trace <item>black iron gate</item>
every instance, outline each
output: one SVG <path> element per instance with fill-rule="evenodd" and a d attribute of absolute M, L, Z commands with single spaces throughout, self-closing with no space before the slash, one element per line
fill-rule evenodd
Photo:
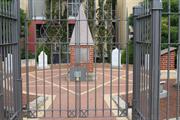
<path fill-rule="evenodd" d="M 133 84 L 128 85 L 128 80 L 130 77 L 132 83 L 132 70 L 129 72 L 127 49 L 127 31 L 124 31 L 124 42 L 120 43 L 119 40 L 119 24 L 123 25 L 127 24 L 127 19 L 119 19 L 119 15 L 115 10 L 115 5 L 114 0 L 103 0 L 98 2 L 95 0 L 87 0 L 83 1 L 79 0 L 33 0 L 29 2 L 29 16 L 26 22 L 26 72 L 22 75 L 23 79 L 26 79 L 23 84 L 23 90 L 27 95 L 27 117 L 44 118 L 62 118 L 91 117 L 95 118 L 102 117 L 126 117 L 128 113 L 128 92 L 132 90 L 132 85 Z M 120 60 L 121 53 L 124 59 L 122 66 Z"/>
<path fill-rule="evenodd" d="M 19 54 L 19 41 L 18 43 L 19 35 L 19 21 L 19 0 L 1 0 L 0 3 L 0 120 L 17 120 L 21 119 L 21 107 L 22 109 L 21 102 L 21 74 Z"/>
<path fill-rule="evenodd" d="M 133 119 L 136 120 L 158 120 L 159 118 L 159 95 L 160 73 L 160 50 L 161 28 L 161 9 L 162 5 L 161 0 L 144 0 L 141 4 L 140 6 L 134 8 L 134 30 L 135 34 L 134 39 L 134 64 L 133 95 Z"/>

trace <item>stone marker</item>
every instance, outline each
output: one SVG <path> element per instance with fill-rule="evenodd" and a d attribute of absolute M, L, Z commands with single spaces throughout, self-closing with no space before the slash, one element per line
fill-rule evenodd
<path fill-rule="evenodd" d="M 44 51 L 41 51 L 40 55 L 38 57 L 38 69 L 48 69 L 49 68 L 48 63 L 48 57 Z"/>
<path fill-rule="evenodd" d="M 121 67 L 121 50 L 120 50 L 117 48 L 113 50 L 112 53 L 112 66 L 115 67 Z"/>

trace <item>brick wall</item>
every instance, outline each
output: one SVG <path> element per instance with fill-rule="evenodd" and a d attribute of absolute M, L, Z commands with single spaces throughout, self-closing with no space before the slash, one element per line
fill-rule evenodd
<path fill-rule="evenodd" d="M 161 56 L 160 65 L 160 69 L 163 70 L 167 70 L 168 58 L 168 53 L 163 54 Z M 174 70 L 175 68 L 175 51 L 171 51 L 170 54 L 170 63 L 169 61 L 170 65 L 169 68 L 171 69 L 169 70 Z"/>
<path fill-rule="evenodd" d="M 91 44 L 91 46 L 85 45 L 81 45 L 80 48 L 89 48 L 89 59 L 88 63 L 84 63 L 76 64 L 75 61 L 75 56 L 76 58 L 75 53 L 75 49 L 76 47 L 79 48 L 79 46 L 72 45 L 71 47 L 70 45 L 70 65 L 73 66 L 79 66 L 86 67 L 88 71 L 89 72 L 93 72 L 94 57 L 94 48 Z"/>
<path fill-rule="evenodd" d="M 30 25 L 29 23 L 28 32 L 28 43 L 29 41 L 28 48 L 29 52 L 34 53 L 35 51 L 35 46 L 36 40 L 35 42 L 36 38 L 36 24 L 45 24 L 45 21 L 41 20 L 33 20 L 35 21 L 31 21 Z"/>

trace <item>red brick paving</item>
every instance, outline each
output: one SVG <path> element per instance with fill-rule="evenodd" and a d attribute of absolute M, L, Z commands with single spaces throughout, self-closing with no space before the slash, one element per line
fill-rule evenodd
<path fill-rule="evenodd" d="M 177 97 L 177 92 L 178 92 L 176 88 L 175 89 L 174 85 L 176 82 L 176 80 L 170 80 L 169 83 L 169 90 L 168 90 L 169 92 L 169 118 L 175 118 L 176 116 L 176 111 L 177 113 L 176 109 Z M 162 100 L 161 98 L 160 105 L 160 114 L 161 120 L 165 119 L 167 114 L 166 115 L 167 109 L 167 100 L 168 98 L 163 98 Z M 167 89 L 167 82 L 164 86 L 165 89 Z M 180 110 L 180 106 L 179 105 L 179 110 Z M 179 99 L 180 101 L 180 97 L 179 95 Z M 179 111 L 179 116 L 180 114 L 180 113 Z M 180 90 L 179 93 L 180 95 Z"/>
<path fill-rule="evenodd" d="M 56 95 L 56 97 L 52 104 L 49 108 L 50 112 L 46 112 L 46 117 L 51 117 L 53 116 L 54 118 L 59 117 L 60 114 L 59 110 L 63 108 L 64 112 L 60 112 L 62 117 L 67 117 L 67 112 L 68 106 L 70 110 L 75 110 L 75 104 L 80 104 L 79 103 L 80 100 L 81 109 L 82 109 L 86 110 L 87 108 L 91 110 L 89 113 L 90 118 L 96 116 L 95 115 L 94 109 L 95 111 L 95 82 L 97 87 L 96 91 L 96 109 L 100 109 L 97 112 L 97 116 L 102 118 L 103 114 L 102 110 L 103 108 L 103 101 L 104 103 L 104 110 L 105 108 L 104 114 L 106 117 L 110 116 L 110 109 L 109 107 L 103 99 L 103 77 L 102 73 L 103 73 L 101 65 L 98 65 L 97 72 L 97 77 L 96 82 L 94 81 L 85 82 L 77 83 L 73 81 L 68 81 L 67 78 L 67 71 L 64 66 L 60 71 L 57 66 L 53 67 L 54 69 L 47 70 L 43 71 L 37 71 L 37 79 L 35 79 L 36 73 L 33 67 L 30 68 L 29 77 L 30 86 L 29 84 L 30 93 L 36 93 L 36 86 L 37 88 L 37 93 L 40 94 L 44 94 L 52 95 L 50 94 Z M 110 66 L 106 65 L 104 73 L 104 85 L 105 83 L 104 91 L 104 95 L 106 94 L 110 94 L 111 88 L 110 90 L 111 83 L 110 81 L 111 77 L 110 70 Z M 117 69 L 113 69 L 112 80 L 113 80 L 112 85 L 112 93 L 117 96 L 118 86 L 118 78 L 117 80 L 118 75 L 118 71 Z M 120 71 L 120 76 L 122 77 L 120 80 L 120 87 L 119 89 L 121 93 L 124 93 L 126 89 L 126 80 L 125 69 L 124 69 Z M 23 72 L 22 76 L 23 80 L 23 91 L 26 91 L 26 79 L 25 68 L 21 71 Z M 129 77 L 130 81 L 129 82 L 129 91 L 132 91 L 132 72 L 131 70 Z M 106 118 L 104 119 L 98 119 L 101 120 L 112 120 L 115 118 Z M 80 95 L 76 94 L 76 90 L 80 92 L 81 93 Z M 77 103 L 76 102 L 77 99 L 79 99 Z M 46 74 L 43 76 L 43 72 L 44 73 Z M 89 119 L 86 120 L 93 120 L 89 118 Z M 45 78 L 45 82 L 43 78 L 43 77 Z M 45 86 L 45 92 L 44 90 L 43 86 L 44 88 Z M 61 90 L 60 88 L 59 86 L 61 86 Z M 87 94 L 88 92 L 89 90 L 89 94 Z M 81 118 L 85 120 L 87 119 Z M 36 85 L 37 82 L 37 87 Z M 79 86 L 77 87 L 74 86 Z M 53 112 L 51 111 L 54 110 Z M 69 120 L 71 119 L 66 119 Z M 80 120 L 82 119 L 77 119 Z"/>
<path fill-rule="evenodd" d="M 169 82 L 169 118 L 176 118 L 176 114 L 177 110 L 176 112 L 177 95 L 177 91 L 175 87 L 174 86 L 174 85 L 176 81 L 177 80 L 170 80 Z M 168 98 L 164 98 L 160 100 L 160 120 L 164 120 L 166 119 L 167 111 L 167 100 Z M 132 94 L 129 94 L 129 102 L 130 104 L 128 105 L 132 106 Z M 168 90 L 167 89 L 167 82 L 164 86 L 164 89 Z M 179 99 L 180 101 L 180 97 L 179 95 Z M 180 111 L 180 107 L 179 105 L 179 109 Z M 179 93 L 180 95 L 180 90 Z M 179 114 L 180 116 L 180 113 Z"/>

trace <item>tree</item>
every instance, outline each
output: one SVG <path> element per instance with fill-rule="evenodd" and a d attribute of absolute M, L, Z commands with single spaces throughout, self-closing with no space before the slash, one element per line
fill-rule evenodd
<path fill-rule="evenodd" d="M 95 5 L 95 1 L 93 0 L 83 0 L 80 2 L 84 2 L 85 8 L 85 12 L 88 19 L 88 22 L 93 38 L 96 38 L 95 41 L 97 45 L 96 49 L 99 54 L 101 60 L 100 60 L 102 63 L 102 58 L 104 57 L 104 53 L 106 53 L 108 56 L 108 61 L 110 61 L 111 47 L 112 44 L 110 43 L 113 41 L 114 35 L 114 28 L 112 24 L 112 13 L 111 15 L 112 9 L 112 4 L 115 4 L 115 2 L 112 3 L 112 0 L 106 0 L 106 2 L 103 0 L 98 0 L 99 4 L 99 8 L 97 9 Z M 46 18 L 50 19 L 50 21 L 47 21 L 46 26 L 45 28 L 47 32 L 46 35 L 48 38 L 47 42 L 54 42 L 54 43 L 58 42 L 67 43 L 65 49 L 62 49 L 61 47 L 62 53 L 68 49 L 66 48 L 68 44 L 67 39 L 67 35 L 69 31 L 67 29 L 67 21 L 59 21 L 58 19 L 60 14 L 61 19 L 63 19 L 67 20 L 67 10 L 66 1 L 68 0 L 60 0 L 60 2 L 61 4 L 59 4 L 59 0 L 46 0 Z M 94 21 L 94 17 L 96 17 L 97 21 Z M 57 35 L 57 31 L 58 28 L 58 33 Z M 60 8 L 59 5 L 61 5 Z"/>
<path fill-rule="evenodd" d="M 67 58 L 68 52 L 67 54 L 68 48 L 67 50 L 68 43 L 68 39 L 69 41 L 67 34 L 68 33 L 67 30 L 67 9 L 65 6 L 66 2 L 66 0 L 46 0 L 46 19 L 45 24 L 41 26 L 41 30 L 39 31 L 43 31 L 45 32 L 41 32 L 41 37 L 45 38 L 47 40 L 38 45 L 38 50 L 37 48 L 38 53 L 36 54 L 39 54 L 43 49 L 45 50 L 47 55 L 48 55 L 48 61 L 51 61 L 50 56 L 53 56 L 53 53 L 57 52 L 61 54 L 61 62 L 67 62 Z"/>
<path fill-rule="evenodd" d="M 20 28 L 21 32 L 21 35 L 24 35 L 24 28 L 25 24 L 26 14 L 23 9 L 20 9 L 20 23 L 21 21 L 20 25 L 21 24 Z"/>
<path fill-rule="evenodd" d="M 178 43 L 178 15 L 171 15 L 170 20 L 170 25 L 171 29 L 170 30 L 170 34 L 171 38 L 170 39 L 171 43 Z M 168 16 L 163 14 L 162 17 L 162 42 L 161 42 L 162 44 L 161 49 L 167 48 L 168 46 L 169 45 L 163 43 L 168 43 Z M 176 13 L 174 12 L 178 12 L 178 5 L 179 1 L 177 0 L 171 0 L 171 12 Z M 163 10 L 164 14 L 166 12 L 167 14 L 168 10 L 168 0 L 163 0 Z M 175 44 L 174 47 L 176 46 Z"/>
<path fill-rule="evenodd" d="M 25 59 L 25 37 L 24 39 L 25 31 L 25 26 L 24 28 L 25 24 L 26 14 L 23 9 L 20 9 L 20 36 L 22 41 L 21 42 L 21 47 L 20 45 L 21 49 L 21 59 Z M 34 57 L 31 55 L 29 55 L 29 58 Z"/>
<path fill-rule="evenodd" d="M 85 12 L 87 17 L 90 30 L 94 37 L 94 31 L 93 33 L 94 30 L 94 26 L 95 28 L 94 23 L 95 23 L 94 19 L 96 12 L 95 8 L 94 10 L 95 6 L 95 1 L 93 0 L 86 0 L 85 3 Z"/>
<path fill-rule="evenodd" d="M 168 22 L 168 18 L 167 14 L 163 14 L 162 17 L 161 23 L 162 27 L 161 30 L 162 28 L 161 39 L 161 49 L 164 49 L 168 47 Z M 170 33 L 171 39 L 170 37 L 171 43 L 178 43 L 178 15 L 171 15 L 170 20 L 170 22 L 171 26 L 170 24 L 171 30 L 170 28 Z M 178 2 L 180 1 L 176 0 L 171 0 L 171 12 L 177 13 L 178 11 Z M 165 13 L 169 12 L 168 11 L 168 0 L 162 0 L 163 8 L 162 12 Z M 131 40 L 128 45 L 129 53 L 129 57 L 132 58 L 133 58 L 133 52 L 132 48 L 129 47 L 133 47 Z M 129 25 L 133 26 L 133 15 L 130 15 L 129 18 Z M 133 59 L 128 59 L 130 60 L 129 63 L 131 63 L 134 61 L 130 61 Z M 125 59 L 123 59 L 122 62 L 125 63 Z M 121 55 L 124 56 L 125 56 L 125 52 Z M 177 45 L 175 44 L 172 46 L 176 47 Z M 142 1 L 140 4 L 144 4 Z"/>
<path fill-rule="evenodd" d="M 114 34 L 115 32 L 114 27 L 112 23 L 112 1 L 110 0 L 106 0 L 105 4 L 104 1 L 105 0 L 99 0 L 99 8 L 97 10 L 97 19 L 96 32 L 95 36 L 96 40 L 96 50 L 99 57 L 99 61 L 97 62 L 102 62 L 105 56 L 106 57 L 107 55 L 107 61 L 103 61 L 106 62 L 110 62 L 111 55 L 111 51 L 113 43 Z"/>

